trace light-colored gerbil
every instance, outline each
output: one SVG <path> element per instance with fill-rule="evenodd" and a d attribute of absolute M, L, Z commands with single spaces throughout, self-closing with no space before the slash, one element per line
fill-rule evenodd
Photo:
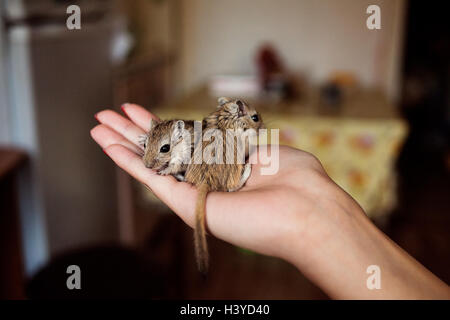
<path fill-rule="evenodd" d="M 263 123 L 261 118 L 255 110 L 240 99 L 218 98 L 219 105 L 217 110 L 206 117 L 203 121 L 203 134 L 209 129 L 218 129 L 222 134 L 224 142 L 222 164 L 218 163 L 209 163 L 208 155 L 203 150 L 212 142 L 206 141 L 202 143 L 203 160 L 200 164 L 196 164 L 193 159 L 188 166 L 185 176 L 185 181 L 194 184 L 198 189 L 198 196 L 195 211 L 194 239 L 197 264 L 198 268 L 201 273 L 206 274 L 209 267 L 209 255 L 207 246 L 205 224 L 205 207 L 207 194 L 211 191 L 222 191 L 229 192 L 238 190 L 243 186 L 250 175 L 252 166 L 248 163 L 241 163 L 237 162 L 237 150 L 238 143 L 232 139 L 226 139 L 226 130 L 237 130 L 242 135 L 247 129 L 254 129 L 257 135 L 258 129 L 263 128 Z M 234 153 L 234 162 L 229 164 L 225 163 L 226 159 L 226 149 Z M 248 143 L 245 146 L 245 152 L 248 153 Z"/>
<path fill-rule="evenodd" d="M 180 120 L 167 120 L 159 121 L 151 120 L 150 128 L 147 134 L 140 136 L 140 143 L 144 148 L 143 162 L 146 167 L 154 170 L 161 175 L 173 175 L 178 181 L 184 181 L 184 174 L 191 157 L 193 145 L 193 140 L 194 122 L 189 120 L 188 121 Z"/>

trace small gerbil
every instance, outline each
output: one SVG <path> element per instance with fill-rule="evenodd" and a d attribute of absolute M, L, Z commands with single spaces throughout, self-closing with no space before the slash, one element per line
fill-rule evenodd
<path fill-rule="evenodd" d="M 185 180 L 195 185 L 198 189 L 198 195 L 195 212 L 194 240 L 196 257 L 198 268 L 201 273 L 206 274 L 209 266 L 209 257 L 206 240 L 205 219 L 205 207 L 207 194 L 211 191 L 222 191 L 229 192 L 238 190 L 244 185 L 251 173 L 251 164 L 241 164 L 236 162 L 237 146 L 232 139 L 226 139 L 226 129 L 239 130 L 243 132 L 248 129 L 254 129 L 258 134 L 258 129 L 263 128 L 263 123 L 259 114 L 242 100 L 226 98 L 223 97 L 218 99 L 219 105 L 217 110 L 206 117 L 203 121 L 203 130 L 214 128 L 221 130 L 223 138 L 225 142 L 223 150 L 223 159 L 225 159 L 227 148 L 233 148 L 235 163 L 227 164 L 207 163 L 208 161 L 203 153 L 203 159 L 201 164 L 196 164 L 193 160 L 188 166 L 186 171 Z M 203 143 L 203 149 L 212 142 L 207 141 Z M 248 153 L 248 146 L 246 145 L 246 153 Z"/>
<path fill-rule="evenodd" d="M 144 148 L 143 161 L 146 167 L 154 170 L 161 175 L 172 175 L 180 181 L 184 181 L 184 174 L 191 157 L 193 145 L 193 141 L 194 121 L 172 120 L 156 121 L 152 119 L 148 133 L 140 137 L 140 143 Z"/>

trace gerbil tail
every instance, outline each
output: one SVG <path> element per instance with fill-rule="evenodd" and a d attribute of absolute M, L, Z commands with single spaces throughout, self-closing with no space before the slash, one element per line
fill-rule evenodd
<path fill-rule="evenodd" d="M 209 190 L 207 184 L 200 184 L 199 189 L 195 212 L 195 221 L 194 236 L 195 252 L 197 264 L 199 270 L 205 277 L 207 273 L 209 265 L 209 257 L 207 243 L 206 239 L 205 220 L 205 213 L 206 197 Z"/>

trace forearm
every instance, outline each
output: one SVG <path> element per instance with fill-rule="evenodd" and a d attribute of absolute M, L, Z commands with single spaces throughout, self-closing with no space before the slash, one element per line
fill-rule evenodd
<path fill-rule="evenodd" d="M 399 247 L 384 234 L 367 218 L 362 210 L 350 197 L 341 193 L 338 198 L 344 196 L 350 198 L 344 200 L 345 205 L 336 205 L 336 201 L 329 201 L 321 204 L 320 209 L 326 211 L 330 222 L 326 224 L 314 223 L 319 228 L 305 234 L 306 239 L 298 239 L 299 251 L 292 255 L 292 262 L 312 281 L 324 290 L 330 297 L 338 299 L 450 299 L 450 288 Z M 371 275 L 366 272 L 370 265 L 379 266 L 381 289 L 368 289 L 367 280 Z M 302 242 L 306 243 L 309 247 L 305 247 Z M 320 220 L 321 213 L 318 214 Z"/>

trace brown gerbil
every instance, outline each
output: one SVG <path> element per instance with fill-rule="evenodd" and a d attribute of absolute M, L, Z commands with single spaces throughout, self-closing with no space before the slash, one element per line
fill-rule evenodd
<path fill-rule="evenodd" d="M 217 110 L 206 117 L 203 121 L 203 126 L 204 134 L 210 129 L 217 129 L 225 142 L 222 149 L 223 153 L 222 162 L 218 163 L 210 160 L 217 156 L 203 151 L 216 140 L 202 142 L 203 158 L 201 163 L 196 163 L 193 159 L 186 169 L 185 181 L 192 183 L 198 188 L 198 195 L 195 212 L 194 240 L 196 257 L 198 268 L 201 273 L 206 274 L 209 266 L 209 257 L 206 240 L 205 219 L 205 205 L 208 192 L 213 191 L 235 191 L 239 189 L 243 186 L 250 175 L 251 171 L 251 164 L 243 162 L 238 164 L 238 143 L 235 143 L 234 137 L 231 139 L 227 139 L 227 130 L 234 130 L 238 140 L 249 129 L 254 129 L 257 135 L 258 129 L 263 128 L 263 123 L 261 118 L 255 110 L 240 99 L 218 98 L 219 106 Z M 234 163 L 223 163 L 227 157 L 227 151 L 234 155 Z M 245 155 L 248 156 L 248 145 L 246 142 L 245 147 Z"/>
<path fill-rule="evenodd" d="M 183 181 L 185 172 L 188 164 L 191 158 L 193 142 L 194 121 L 172 120 L 159 121 L 151 120 L 149 132 L 140 138 L 140 142 L 144 149 L 143 161 L 146 167 L 154 170 L 161 175 L 174 175 L 178 180 Z"/>

